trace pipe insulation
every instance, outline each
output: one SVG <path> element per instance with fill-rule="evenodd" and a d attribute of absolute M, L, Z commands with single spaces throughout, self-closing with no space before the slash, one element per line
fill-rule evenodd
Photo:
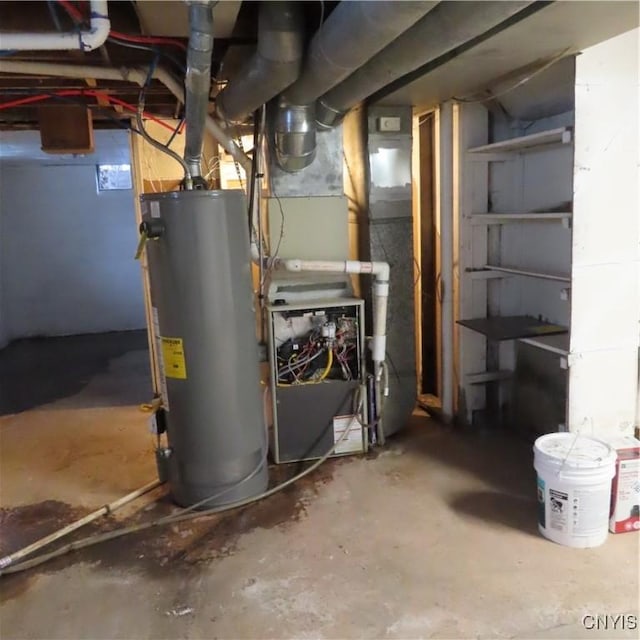
<path fill-rule="evenodd" d="M 202 178 L 201 167 L 202 152 L 206 119 L 211 85 L 211 60 L 213 49 L 213 9 L 214 3 L 209 0 L 192 0 L 189 4 L 189 28 L 190 32 L 187 56 L 187 69 L 185 79 L 185 111 L 186 133 L 184 156 L 185 161 L 189 169 L 192 179 Z"/>
<path fill-rule="evenodd" d="M 147 70 L 140 68 L 113 68 L 97 66 L 17 61 L 0 58 L 0 73 L 15 73 L 29 75 L 41 75 L 82 79 L 86 78 L 127 81 L 143 87 L 147 74 Z M 206 115 L 205 127 L 227 152 L 249 173 L 251 169 L 251 160 L 238 146 L 219 123 L 212 116 Z M 185 103 L 185 94 L 181 83 L 177 80 L 165 69 L 157 66 L 152 77 L 162 83 L 180 103 Z"/>
<path fill-rule="evenodd" d="M 111 27 L 108 15 L 108 5 L 107 0 L 90 0 L 90 27 L 87 31 L 57 32 L 44 33 L 40 32 L 9 33 L 5 32 L 0 33 L 0 47 L 4 50 L 30 51 L 51 50 L 74 50 L 89 51 L 99 48 L 107 40 Z"/>
<path fill-rule="evenodd" d="M 258 32 L 257 50 L 252 57 L 222 91 L 218 94 L 216 102 L 219 115 L 227 122 L 241 122 L 257 109 L 280 93 L 295 81 L 300 72 L 303 56 L 303 32 L 300 8 L 296 2 L 271 1 L 259 3 Z"/>
<path fill-rule="evenodd" d="M 358 0 L 340 3 L 316 33 L 310 42 L 301 76 L 281 95 L 274 123 L 274 147 L 277 163 L 285 171 L 296 172 L 310 165 L 315 157 L 316 146 L 315 99 L 342 81 L 368 60 L 410 27 L 434 7 L 438 2 L 417 1 L 413 2 L 395 0 L 374 2 Z"/>
<path fill-rule="evenodd" d="M 316 111 L 316 123 L 319 128 L 334 127 L 351 108 L 391 82 L 477 37 L 511 17 L 532 3 L 531 1 L 505 1 L 481 2 L 465 1 L 441 2 L 414 25 L 342 82 L 323 95 L 319 100 Z"/>

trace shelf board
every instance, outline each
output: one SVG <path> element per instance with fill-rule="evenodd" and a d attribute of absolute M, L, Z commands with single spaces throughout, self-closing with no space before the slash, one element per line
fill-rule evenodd
<path fill-rule="evenodd" d="M 464 272 L 470 276 L 472 280 L 483 280 L 507 278 L 511 275 L 497 271 L 484 268 L 478 269 L 468 269 Z"/>
<path fill-rule="evenodd" d="M 500 341 L 533 337 L 548 336 L 552 334 L 566 333 L 568 329 L 564 326 L 543 322 L 533 317 L 527 316 L 499 316 L 487 318 L 477 318 L 456 321 L 462 326 L 482 334 L 491 340 Z"/>
<path fill-rule="evenodd" d="M 500 371 L 490 371 L 478 373 L 467 374 L 465 379 L 467 383 L 472 385 L 479 384 L 484 384 L 492 382 L 497 382 L 507 380 L 513 376 L 513 372 L 508 370 L 502 370 Z"/>
<path fill-rule="evenodd" d="M 498 272 L 529 277 L 569 283 L 571 282 L 571 278 L 567 276 L 563 276 L 556 274 L 526 270 L 487 264 L 483 267 L 488 270 L 492 270 Z"/>
<path fill-rule="evenodd" d="M 562 127 L 541 132 L 509 139 L 502 141 L 471 148 L 466 151 L 470 154 L 492 154 L 525 151 L 546 146 L 568 144 L 572 142 L 572 129 L 569 127 Z"/>
<path fill-rule="evenodd" d="M 503 224 L 523 222 L 552 222 L 570 220 L 572 214 L 569 212 L 547 212 L 541 213 L 526 212 L 522 213 L 490 213 L 474 214 L 470 216 L 472 226 L 473 225 L 498 224 Z"/>
<path fill-rule="evenodd" d="M 567 332 L 566 334 L 540 336 L 523 338 L 519 341 L 565 357 L 569 354 L 569 336 Z"/>

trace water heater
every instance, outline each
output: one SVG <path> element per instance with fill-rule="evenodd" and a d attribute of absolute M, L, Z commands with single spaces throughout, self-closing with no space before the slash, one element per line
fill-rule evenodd
<path fill-rule="evenodd" d="M 145 195 L 141 197 L 143 216 L 142 230 L 150 236 L 146 244 L 157 352 L 162 370 L 161 387 L 168 442 L 166 466 L 172 496 L 179 505 L 189 506 L 213 496 L 218 496 L 201 506 L 208 507 L 229 503 L 259 494 L 267 488 L 266 439 L 259 374 L 259 359 L 255 328 L 246 206 L 243 192 L 239 190 L 209 191 L 192 190 Z"/>

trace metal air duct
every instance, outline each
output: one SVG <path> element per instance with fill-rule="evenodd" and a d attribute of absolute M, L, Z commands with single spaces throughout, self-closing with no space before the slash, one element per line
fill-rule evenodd
<path fill-rule="evenodd" d="M 351 108 L 383 87 L 427 63 L 481 35 L 530 5 L 531 1 L 493 1 L 481 2 L 458 1 L 439 3 L 437 7 L 341 83 L 330 90 L 320 98 L 316 111 L 316 123 L 319 128 L 334 127 Z"/>
<path fill-rule="evenodd" d="M 303 169 L 313 161 L 316 147 L 315 100 L 321 95 L 343 80 L 412 25 L 436 5 L 436 1 L 405 1 L 391 0 L 378 2 L 362 1 L 342 1 L 316 33 L 310 43 L 303 72 L 295 83 L 289 87 L 281 97 L 274 123 L 274 143 L 276 158 L 280 167 L 286 171 L 293 172 Z"/>
<path fill-rule="evenodd" d="M 190 171 L 191 177 L 201 184 L 195 186 L 205 187 L 201 172 L 201 160 L 211 81 L 211 59 L 213 48 L 213 7 L 215 3 L 208 0 L 191 0 L 189 4 L 189 15 L 190 33 L 187 57 L 187 70 L 185 80 L 185 115 L 186 129 L 184 159 Z"/>
<path fill-rule="evenodd" d="M 303 54 L 303 40 L 301 14 L 296 2 L 269 2 L 260 2 L 258 33 L 258 43 L 256 52 L 241 70 L 217 96 L 217 110 L 220 117 L 229 122 L 241 122 L 254 111 L 280 93 L 295 81 L 300 72 Z"/>

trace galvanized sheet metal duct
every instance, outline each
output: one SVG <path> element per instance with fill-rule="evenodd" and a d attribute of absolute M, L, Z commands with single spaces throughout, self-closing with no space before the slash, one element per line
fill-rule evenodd
<path fill-rule="evenodd" d="M 228 122 L 241 122 L 254 111 L 280 93 L 295 81 L 300 72 L 303 55 L 303 45 L 302 22 L 299 8 L 295 2 L 268 2 L 260 2 L 257 51 L 241 70 L 219 94 L 217 100 L 217 109 L 220 116 Z"/>
<path fill-rule="evenodd" d="M 437 1 L 414 1 L 396 0 L 372 2 L 354 0 L 340 3 L 330 15 L 311 40 L 302 73 L 295 83 L 288 88 L 284 95 L 287 102 L 297 105 L 308 105 L 343 80 L 385 47 L 437 5 Z"/>
<path fill-rule="evenodd" d="M 497 1 L 477 2 L 458 1 L 454 2 L 442 2 L 411 28 L 372 58 L 361 68 L 322 96 L 317 104 L 316 123 L 319 128 L 327 128 L 336 125 L 347 111 L 382 87 L 491 29 L 533 3 L 529 1 Z"/>
<path fill-rule="evenodd" d="M 201 160 L 211 80 L 211 59 L 213 48 L 213 7 L 215 3 L 208 0 L 192 0 L 189 4 L 189 13 L 190 33 L 187 57 L 187 70 L 185 80 L 185 113 L 186 129 L 184 158 L 190 170 L 191 178 L 201 178 Z"/>
<path fill-rule="evenodd" d="M 311 40 L 302 74 L 294 84 L 287 89 L 280 99 L 274 123 L 274 143 L 277 162 L 285 171 L 295 172 L 303 169 L 313 161 L 316 147 L 315 100 L 321 95 L 340 82 L 410 27 L 436 5 L 436 1 L 391 1 L 342 1 Z"/>

